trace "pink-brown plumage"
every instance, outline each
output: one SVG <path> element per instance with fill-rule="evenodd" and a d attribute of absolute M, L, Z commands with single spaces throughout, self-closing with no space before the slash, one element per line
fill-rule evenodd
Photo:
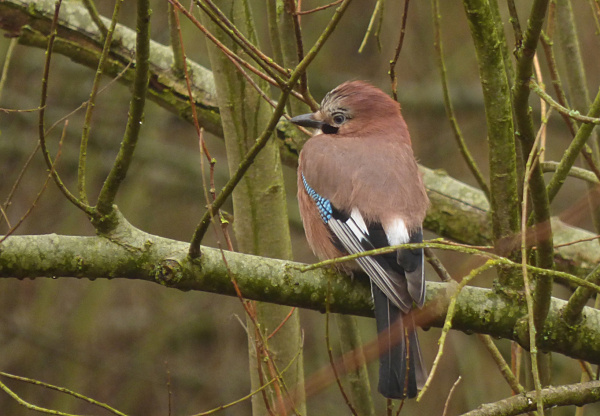
<path fill-rule="evenodd" d="M 298 201 L 307 239 L 312 250 L 322 260 L 387 245 L 422 241 L 422 226 L 429 202 L 411 146 L 410 135 L 397 103 L 376 87 L 360 80 L 342 84 L 326 95 L 318 112 L 296 117 L 291 122 L 320 129 L 307 141 L 300 155 L 298 173 Z M 398 344 L 390 344 L 387 350 L 381 352 L 379 391 L 389 398 L 413 397 L 424 382 L 426 371 L 423 365 L 414 327 L 405 330 L 402 315 L 408 315 L 414 304 L 421 307 L 425 298 L 422 249 L 416 250 L 400 250 L 394 255 L 362 258 L 356 261 L 372 280 L 378 331 L 389 338 L 389 332 L 398 329 L 403 333 Z M 358 268 L 355 264 L 339 265 L 341 272 Z"/>

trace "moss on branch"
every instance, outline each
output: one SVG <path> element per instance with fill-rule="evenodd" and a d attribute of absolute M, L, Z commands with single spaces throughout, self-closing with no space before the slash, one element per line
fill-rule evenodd
<path fill-rule="evenodd" d="M 328 269 L 322 269 L 300 272 L 303 264 L 202 247 L 202 257 L 192 261 L 187 255 L 189 244 L 151 235 L 134 228 L 119 216 L 119 226 L 108 235 L 92 237 L 49 235 L 11 236 L 2 245 L 0 252 L 0 278 L 74 277 L 79 278 L 122 278 L 144 280 L 183 290 L 196 290 L 235 296 L 233 276 L 245 298 L 323 311 L 327 308 L 325 301 L 328 289 L 330 294 L 330 311 L 372 317 L 371 297 L 368 282 L 339 275 Z M 528 342 L 525 320 L 526 310 L 524 303 L 517 298 L 509 298 L 492 290 L 467 286 L 460 292 L 453 321 L 453 328 L 467 332 L 485 333 L 493 336 L 515 340 L 526 347 Z M 583 319 L 576 325 L 570 326 L 561 319 L 561 311 L 567 303 L 563 300 L 552 299 L 546 325 L 540 337 L 539 348 L 600 364 L 600 311 L 586 307 L 583 312 Z M 427 305 L 420 320 L 425 326 L 443 326 L 449 301 L 448 294 L 454 290 L 454 284 L 427 282 Z"/>

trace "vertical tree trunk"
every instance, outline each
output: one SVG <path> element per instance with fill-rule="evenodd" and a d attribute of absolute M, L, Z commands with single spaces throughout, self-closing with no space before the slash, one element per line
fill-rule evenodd
<path fill-rule="evenodd" d="M 277 145 L 271 141 L 261 152 L 233 194 L 234 221 L 233 227 L 240 252 L 283 259 L 291 259 L 292 255 L 281 163 Z M 230 174 L 236 171 L 239 163 L 267 123 L 271 114 L 271 108 L 231 63 L 213 44 L 209 42 L 209 55 L 214 75 L 221 114 Z M 283 379 L 288 392 L 297 394 L 293 399 L 293 407 L 299 414 L 306 414 L 304 400 L 300 326 L 298 312 L 294 311 L 286 322 L 268 341 L 268 348 L 279 371 L 295 361 L 285 373 Z M 256 45 L 256 40 L 251 13 L 247 1 L 219 1 L 219 7 L 242 33 Z M 284 321 L 290 312 L 290 308 L 271 304 L 256 303 L 255 307 L 261 333 L 264 340 Z M 252 391 L 273 378 L 263 357 L 256 357 L 255 328 L 248 318 L 249 328 L 249 349 Z M 260 393 L 255 395 L 252 400 L 253 414 L 262 416 L 268 413 L 265 397 L 270 401 L 268 407 L 278 414 L 286 414 L 278 407 L 282 401 L 277 399 L 279 393 L 286 398 L 286 389 L 273 382 L 264 395 Z M 202 20 L 209 30 L 231 49 L 242 54 L 230 38 L 217 28 L 207 15 L 203 13 Z M 264 91 L 269 91 L 262 81 L 255 79 Z"/>

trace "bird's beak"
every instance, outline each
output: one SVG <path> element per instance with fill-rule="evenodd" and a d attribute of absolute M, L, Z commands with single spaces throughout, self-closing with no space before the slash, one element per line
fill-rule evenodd
<path fill-rule="evenodd" d="M 323 122 L 315 119 L 313 113 L 308 113 L 310 114 L 305 114 L 294 117 L 290 119 L 291 122 L 297 125 L 310 128 L 314 128 L 321 129 Z"/>

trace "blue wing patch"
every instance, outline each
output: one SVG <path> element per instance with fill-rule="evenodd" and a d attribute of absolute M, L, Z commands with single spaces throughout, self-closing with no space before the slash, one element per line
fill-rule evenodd
<path fill-rule="evenodd" d="M 303 174 L 302 175 L 302 179 L 305 189 L 307 193 L 315 202 L 320 214 L 321 218 L 326 225 L 331 218 L 333 213 L 331 204 L 329 200 L 323 197 L 316 192 L 307 182 Z"/>

